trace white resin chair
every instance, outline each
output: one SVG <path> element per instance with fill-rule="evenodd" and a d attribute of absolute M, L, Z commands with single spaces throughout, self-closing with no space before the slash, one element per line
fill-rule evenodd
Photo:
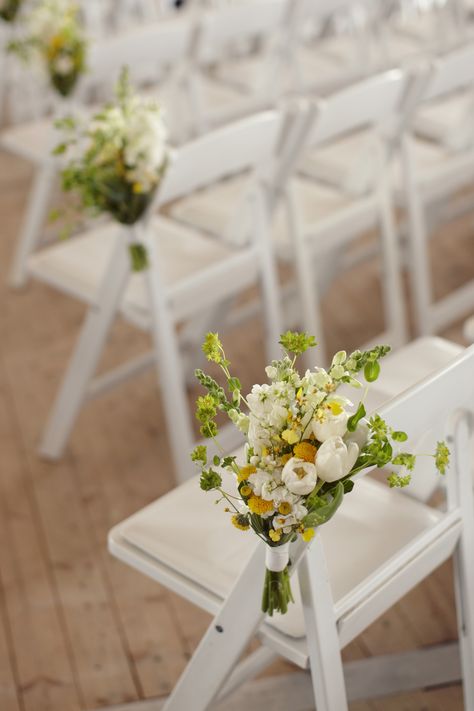
<path fill-rule="evenodd" d="M 283 262 L 295 264 L 298 299 L 299 325 L 317 337 L 320 362 L 325 362 L 324 337 L 319 306 L 321 291 L 316 285 L 318 278 L 322 281 L 332 274 L 328 260 L 335 253 L 341 253 L 365 231 L 381 225 L 381 246 L 384 277 L 382 281 L 387 333 L 384 337 L 396 347 L 404 341 L 405 335 L 403 298 L 400 284 L 399 263 L 386 164 L 386 146 L 375 131 L 391 119 L 397 119 L 404 112 L 405 100 L 409 93 L 410 83 L 403 73 L 395 70 L 357 84 L 314 105 L 314 124 L 307 134 L 302 152 L 305 156 L 330 142 L 362 128 L 371 127 L 373 135 L 370 165 L 372 176 L 362 194 L 350 195 L 315 182 L 306 175 L 292 176 L 284 193 L 278 183 L 273 186 L 274 194 L 285 197 L 283 201 L 274 200 L 274 206 L 279 206 L 273 226 L 273 232 L 277 254 Z M 240 186 L 228 184 L 218 190 L 206 191 L 172 206 L 171 213 L 177 220 L 197 226 L 215 235 L 222 234 L 228 220 L 229 208 L 226 202 L 233 198 Z M 318 259 L 322 266 L 318 275 L 315 264 Z"/>
<path fill-rule="evenodd" d="M 132 80 L 139 86 L 149 86 L 161 81 L 164 106 L 172 104 L 169 111 L 171 136 L 177 140 L 182 136 L 182 127 L 178 120 L 185 113 L 180 110 L 179 98 L 183 64 L 192 41 L 194 25 L 180 18 L 160 22 L 91 42 L 88 59 L 91 71 L 83 77 L 72 102 L 56 101 L 55 118 L 78 110 L 82 102 L 111 98 L 121 67 L 129 63 Z M 54 119 L 49 118 L 13 126 L 3 131 L 0 137 L 0 148 L 32 163 L 36 168 L 10 274 L 10 284 L 14 287 L 21 287 L 27 282 L 26 265 L 27 258 L 39 245 L 49 209 L 52 190 L 59 168 L 59 163 L 50 153 L 62 138 L 54 128 Z M 177 117 L 173 122 L 170 117 Z"/>
<path fill-rule="evenodd" d="M 422 335 L 436 332 L 473 310 L 474 304 L 474 280 L 435 301 L 429 257 L 430 213 L 436 209 L 436 221 L 440 220 L 439 206 L 444 205 L 464 188 L 474 185 L 474 130 L 472 126 L 472 117 L 474 82 L 474 44 L 470 44 L 439 59 L 434 65 L 432 77 L 423 96 L 423 102 L 414 124 L 415 132 L 431 133 L 429 142 L 407 131 L 403 138 L 401 146 L 401 166 L 397 196 L 406 209 L 408 218 L 408 247 L 410 259 L 410 275 L 417 332 Z"/>
<path fill-rule="evenodd" d="M 224 513 L 215 509 L 214 496 L 200 492 L 197 476 L 116 526 L 109 534 L 109 549 L 114 556 L 215 616 L 172 694 L 164 704 L 162 711 L 206 711 L 215 698 L 223 698 L 244 681 L 257 674 L 279 655 L 311 672 L 313 700 L 318 711 L 347 711 L 348 704 L 340 650 L 448 558 L 454 556 L 456 600 L 465 709 L 474 708 L 474 501 L 472 487 L 474 409 L 474 347 L 443 368 L 395 398 L 380 411 L 394 428 L 406 430 L 415 439 L 434 426 L 444 426 L 453 459 L 447 477 L 447 510 L 434 509 L 368 477 L 360 477 L 352 494 L 346 498 L 333 520 L 320 529 L 309 547 L 299 542 L 293 545 L 291 556 L 296 603 L 286 615 L 265 619 L 259 607 L 266 546 L 251 535 L 233 529 Z M 304 711 L 311 705 L 307 695 L 302 695 L 300 678 L 280 707 Z M 263 646 L 239 665 L 238 659 L 255 633 Z M 431 684 L 442 683 L 443 672 L 434 667 Z M 403 673 L 390 680 L 391 691 L 403 682 Z M 370 697 L 370 681 L 358 683 Z M 263 708 L 267 697 L 263 697 L 253 708 Z M 378 676 L 372 659 L 372 680 Z M 430 476 L 437 477 L 433 466 Z"/>
<path fill-rule="evenodd" d="M 178 479 L 188 476 L 189 449 L 194 439 L 186 398 L 186 383 L 175 326 L 181 323 L 203 324 L 198 336 L 200 343 L 207 329 L 220 325 L 219 310 L 249 286 L 260 282 L 263 295 L 264 326 L 270 353 L 280 334 L 279 300 L 267 224 L 267 199 L 265 177 L 279 157 L 282 141 L 290 140 L 293 132 L 298 130 L 299 118 L 266 111 L 219 130 L 182 147 L 171 162 L 158 194 L 156 207 L 160 207 L 233 174 L 247 171 L 247 201 L 238 207 L 241 217 L 250 227 L 246 243 L 236 247 L 180 225 L 162 215 L 154 216 L 152 207 L 146 220 L 133 228 L 121 228 L 115 223 L 107 223 L 71 240 L 45 249 L 29 258 L 28 273 L 51 286 L 84 302 L 88 308 L 87 316 L 43 436 L 40 452 L 50 459 L 61 455 L 82 405 L 86 400 L 145 368 L 156 365 L 168 420 L 168 431 Z M 119 312 L 135 326 L 153 332 L 154 351 L 95 380 L 94 375 L 113 320 Z M 144 273 L 131 275 L 127 243 L 137 236 L 146 243 L 151 266 Z"/>
<path fill-rule="evenodd" d="M 241 0 L 237 2 L 219 5 L 197 14 L 198 35 L 190 63 L 188 77 L 191 106 L 195 122 L 195 131 L 199 133 L 248 114 L 272 106 L 281 93 L 281 71 L 283 66 L 281 40 L 281 35 L 289 9 L 289 0 Z M 245 55 L 256 43 L 262 46 L 258 60 L 249 62 Z"/>

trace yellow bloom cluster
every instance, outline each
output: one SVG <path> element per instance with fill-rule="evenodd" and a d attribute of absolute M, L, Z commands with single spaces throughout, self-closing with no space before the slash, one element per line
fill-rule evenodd
<path fill-rule="evenodd" d="M 251 512 L 260 515 L 267 513 L 273 510 L 274 506 L 272 501 L 268 501 L 258 496 L 254 495 L 248 499 L 247 504 Z"/>
<path fill-rule="evenodd" d="M 304 460 L 311 463 L 314 463 L 317 452 L 317 448 L 309 442 L 303 441 L 296 445 L 293 450 L 294 456 Z"/>
<path fill-rule="evenodd" d="M 245 465 L 247 466 L 244 466 L 239 469 L 238 482 L 240 483 L 248 479 L 249 476 L 257 471 L 255 466 L 249 465 Z"/>
<path fill-rule="evenodd" d="M 249 527 L 248 519 L 244 516 L 241 514 L 237 514 L 233 516 L 232 517 L 232 522 L 234 526 L 240 530 L 244 531 L 248 530 L 250 526 Z"/>

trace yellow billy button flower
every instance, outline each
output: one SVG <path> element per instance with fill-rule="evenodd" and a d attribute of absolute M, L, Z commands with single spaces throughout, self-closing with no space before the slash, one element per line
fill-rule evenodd
<path fill-rule="evenodd" d="M 278 508 L 279 513 L 282 515 L 287 515 L 291 513 L 292 509 L 292 505 L 288 502 L 282 502 Z"/>
<path fill-rule="evenodd" d="M 232 522 L 234 526 L 240 530 L 245 531 L 249 529 L 250 528 L 248 520 L 246 516 L 242 514 L 237 514 L 233 516 L 232 517 Z"/>
<path fill-rule="evenodd" d="M 280 541 L 281 537 L 281 531 L 275 531 L 274 529 L 270 529 L 269 531 L 269 535 L 272 541 L 276 542 Z"/>
<path fill-rule="evenodd" d="M 247 497 L 251 496 L 252 492 L 252 488 L 248 485 L 244 485 L 240 490 L 240 494 L 244 497 Z"/>
<path fill-rule="evenodd" d="M 143 191 L 143 187 L 141 183 L 137 182 L 136 181 L 133 185 L 133 193 L 136 194 L 141 194 Z"/>
<path fill-rule="evenodd" d="M 248 500 L 247 504 L 251 512 L 260 515 L 273 511 L 274 506 L 272 501 L 268 501 L 256 495 L 252 495 Z"/>
<path fill-rule="evenodd" d="M 251 465 L 242 466 L 239 470 L 238 482 L 240 483 L 248 479 L 249 476 L 257 471 L 255 466 Z"/>
<path fill-rule="evenodd" d="M 308 462 L 313 463 L 315 462 L 315 458 L 317 453 L 317 449 L 314 445 L 307 441 L 303 441 L 295 446 L 293 450 L 295 456 Z"/>
<path fill-rule="evenodd" d="M 305 542 L 310 542 L 314 536 L 315 532 L 313 528 L 307 528 L 301 533 L 302 537 Z"/>

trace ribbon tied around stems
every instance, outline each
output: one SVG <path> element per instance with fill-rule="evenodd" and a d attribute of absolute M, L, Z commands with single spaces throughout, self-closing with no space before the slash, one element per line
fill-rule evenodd
<path fill-rule="evenodd" d="M 289 550 L 290 544 L 288 541 L 287 543 L 274 547 L 267 546 L 266 551 L 266 559 L 265 561 L 267 570 L 271 572 L 283 572 L 289 563 Z"/>

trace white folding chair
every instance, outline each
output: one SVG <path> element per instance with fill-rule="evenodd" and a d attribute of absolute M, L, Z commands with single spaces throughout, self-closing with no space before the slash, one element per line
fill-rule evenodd
<path fill-rule="evenodd" d="M 288 0 L 241 0 L 235 3 L 223 4 L 198 14 L 198 36 L 190 64 L 188 78 L 191 107 L 196 122 L 195 130 L 199 133 L 261 109 L 271 107 L 279 95 L 279 76 L 282 67 L 279 34 L 284 26 L 288 7 Z M 237 50 L 254 45 L 259 42 L 265 46 L 256 64 L 236 55 Z"/>
<path fill-rule="evenodd" d="M 183 75 L 182 68 L 191 45 L 194 25 L 181 18 L 141 27 L 107 38 L 98 39 L 90 44 L 88 61 L 91 71 L 84 76 L 72 103 L 57 101 L 55 117 L 77 111 L 82 103 L 111 97 L 121 67 L 128 62 L 132 80 L 139 86 L 150 86 L 161 81 L 164 108 L 171 103 L 169 114 L 172 139 L 179 140 L 184 131 L 179 118 L 185 114 L 179 101 L 181 95 L 180 84 Z M 27 282 L 26 263 L 29 255 L 34 252 L 40 242 L 50 204 L 50 198 L 59 167 L 58 161 L 52 156 L 51 151 L 60 141 L 60 136 L 54 128 L 54 119 L 47 119 L 13 126 L 3 131 L 0 137 L 0 147 L 25 160 L 32 162 L 35 167 L 35 174 L 10 274 L 10 284 L 14 287 L 21 287 Z"/>
<path fill-rule="evenodd" d="M 257 281 L 261 281 L 264 304 L 264 324 L 269 344 L 277 343 L 280 326 L 277 286 L 267 228 L 267 198 L 264 178 L 273 161 L 277 161 L 281 143 L 297 129 L 298 119 L 268 111 L 221 129 L 182 147 L 171 162 L 157 199 L 157 205 L 161 206 L 232 174 L 248 171 L 248 198 L 240 213 L 251 227 L 247 242 L 237 248 L 205 236 L 195 230 L 178 225 L 162 215 L 154 218 L 152 209 L 146 223 L 130 229 L 120 228 L 114 223 L 98 227 L 85 234 L 37 253 L 29 261 L 29 274 L 82 301 L 88 306 L 88 314 L 44 434 L 40 453 L 52 459 L 60 456 L 84 401 L 146 367 L 157 365 L 169 428 L 168 432 L 178 477 L 182 481 L 189 473 L 189 448 L 193 441 L 191 420 L 186 401 L 184 370 L 180 357 L 175 325 L 199 319 L 206 321 L 199 339 L 211 324 L 219 305 L 225 303 Z M 113 319 L 119 310 L 135 326 L 152 331 L 154 338 L 154 352 L 93 381 L 93 377 Z M 146 273 L 131 276 L 126 242 L 137 234 L 144 237 L 149 252 L 150 266 Z"/>
<path fill-rule="evenodd" d="M 304 154 L 307 154 L 343 136 L 369 127 L 372 132 L 372 178 L 363 194 L 351 196 L 332 189 L 302 175 L 296 176 L 289 181 L 286 193 L 286 229 L 277 223 L 275 229 L 277 255 L 287 262 L 294 263 L 302 324 L 306 331 L 315 334 L 318 341 L 321 359 L 325 362 L 324 333 L 319 306 L 321 291 L 317 286 L 318 282 L 322 285 L 331 269 L 330 257 L 343 254 L 350 244 L 364 232 L 379 226 L 381 235 L 380 243 L 382 259 L 382 289 L 386 328 L 383 338 L 397 347 L 405 341 L 405 323 L 399 259 L 390 188 L 387 172 L 390 147 L 384 139 L 382 132 L 386 125 L 402 116 L 411 93 L 411 82 L 401 71 L 394 70 L 364 81 L 332 96 L 317 106 L 316 122 L 306 138 Z"/>
<path fill-rule="evenodd" d="M 439 137 L 440 142 L 424 141 L 407 131 L 404 135 L 401 145 L 401 169 L 398 181 L 397 197 L 406 208 L 408 219 L 408 246 L 410 258 L 410 275 L 417 332 L 422 335 L 436 332 L 472 310 L 474 303 L 474 279 L 435 302 L 429 256 L 429 212 L 437 208 L 436 217 L 440 221 L 439 207 L 463 188 L 474 183 L 474 130 L 472 126 L 472 108 L 474 104 L 474 45 L 470 44 L 445 56 L 437 61 L 423 98 L 425 104 L 414 123 L 415 129 L 432 130 L 431 138 Z M 448 98 L 463 90 L 469 92 L 464 98 L 465 116 L 461 110 L 455 126 L 453 120 L 453 107 L 449 110 Z M 453 136 L 457 134 L 457 141 L 448 139 L 448 132 Z"/>
<path fill-rule="evenodd" d="M 453 554 L 460 651 L 466 710 L 474 707 L 474 502 L 472 486 L 474 410 L 474 348 L 469 349 L 450 364 L 389 402 L 380 412 L 394 428 L 406 430 L 414 439 L 441 422 L 446 430 L 453 458 L 447 477 L 447 510 L 434 509 L 368 477 L 359 477 L 353 494 L 346 497 L 335 517 L 319 530 L 309 547 L 300 542 L 293 544 L 291 559 L 296 602 L 286 615 L 265 619 L 260 609 L 260 589 L 263 579 L 265 547 L 256 537 L 234 530 L 225 515 L 216 510 L 213 497 L 200 492 L 197 476 L 115 527 L 109 534 L 109 549 L 114 556 L 211 613 L 215 617 L 162 711 L 205 711 L 216 698 L 222 699 L 240 683 L 255 675 L 278 655 L 311 672 L 313 696 L 318 711 L 346 711 L 348 705 L 340 650 Z M 297 688 L 293 685 L 285 706 L 282 685 L 278 697 L 282 707 L 300 711 L 308 709 L 308 695 L 301 694 L 301 680 Z M 238 666 L 239 658 L 255 633 L 264 645 Z M 435 666 L 432 676 L 432 685 L 442 683 L 443 673 Z M 390 686 L 404 685 L 402 673 Z M 251 708 L 264 708 L 266 696 Z M 366 693 L 370 697 L 370 682 L 366 683 Z"/>

